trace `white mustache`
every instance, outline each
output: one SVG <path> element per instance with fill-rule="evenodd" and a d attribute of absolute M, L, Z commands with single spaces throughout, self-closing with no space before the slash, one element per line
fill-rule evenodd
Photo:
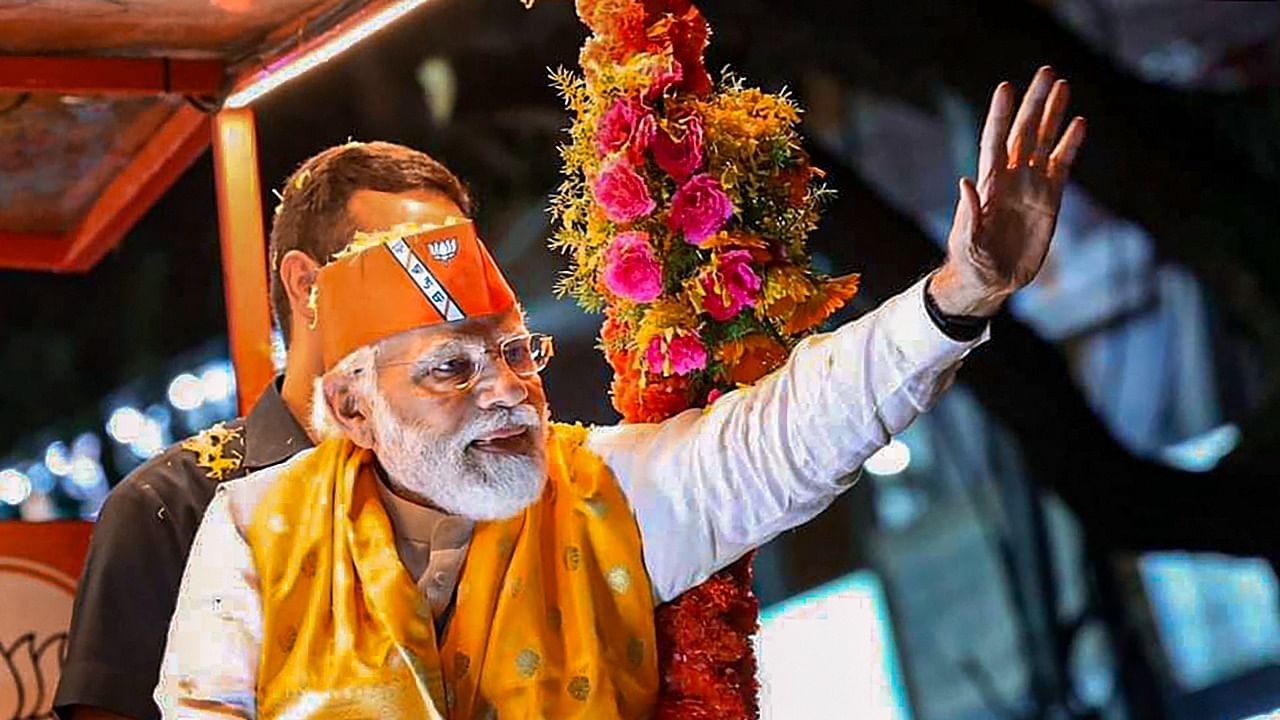
<path fill-rule="evenodd" d="M 460 434 L 461 444 L 465 445 L 479 438 L 494 432 L 513 427 L 519 427 L 531 431 L 539 429 L 542 423 L 541 415 L 536 408 L 528 404 L 523 404 L 513 408 L 491 411 L 487 411 L 467 426 Z"/>

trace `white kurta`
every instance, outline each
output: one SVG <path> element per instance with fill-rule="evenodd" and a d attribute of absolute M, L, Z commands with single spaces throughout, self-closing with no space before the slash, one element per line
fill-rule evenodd
<path fill-rule="evenodd" d="M 641 533 L 645 565 L 658 601 L 670 600 L 779 533 L 812 519 L 853 483 L 863 462 L 929 407 L 952 380 L 961 359 L 990 335 L 963 344 L 947 338 L 925 314 L 923 279 L 874 311 L 832 333 L 809 337 L 796 348 L 785 366 L 752 387 L 725 394 L 706 410 L 689 410 L 663 423 L 592 428 L 586 446 L 601 456 L 615 475 L 632 508 Z M 242 531 L 257 500 L 289 463 L 220 485 L 194 540 L 171 625 L 155 697 L 166 718 L 253 717 L 262 617 L 256 570 Z"/>

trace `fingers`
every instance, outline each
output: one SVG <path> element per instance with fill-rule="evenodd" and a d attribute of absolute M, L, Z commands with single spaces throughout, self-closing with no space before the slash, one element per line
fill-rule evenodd
<path fill-rule="evenodd" d="M 1053 85 L 1054 76 L 1051 69 L 1046 66 L 1039 69 L 1025 95 L 1013 122 L 1008 141 L 1008 159 L 1010 165 L 1020 165 L 1028 162 L 1035 147 L 1036 134 L 1038 130 L 1046 101 Z"/>
<path fill-rule="evenodd" d="M 1074 118 L 1055 146 L 1054 141 L 1065 117 L 1070 95 L 1069 84 L 1064 80 L 1056 80 L 1052 70 L 1046 65 L 1038 70 L 1019 107 L 1011 125 L 1009 120 L 1014 98 L 1012 86 L 1001 82 L 993 95 L 981 136 L 978 175 L 979 184 L 985 187 L 992 172 L 997 169 L 1025 164 L 1038 167 L 1048 167 L 1049 174 L 1064 179 L 1084 139 L 1085 123 L 1081 117 Z M 962 197 L 965 183 L 974 188 L 972 181 L 962 181 Z"/>
<path fill-rule="evenodd" d="M 1059 79 L 1055 82 L 1049 95 L 1043 115 L 1040 121 L 1034 151 L 1031 158 L 1031 165 L 1038 167 L 1044 167 L 1053 148 L 1065 115 L 1070 93 L 1067 81 Z"/>
<path fill-rule="evenodd" d="M 1049 173 L 1055 180 L 1064 181 L 1067 175 L 1079 149 L 1083 143 L 1086 132 L 1086 123 L 1083 117 L 1075 117 L 1071 122 L 1049 158 Z"/>
<path fill-rule="evenodd" d="M 1007 163 L 1006 144 L 1013 108 L 1013 87 L 1007 82 L 1002 82 L 996 89 L 992 97 L 989 109 L 981 135 L 978 174 L 978 182 L 985 185 L 993 169 L 1005 167 Z"/>

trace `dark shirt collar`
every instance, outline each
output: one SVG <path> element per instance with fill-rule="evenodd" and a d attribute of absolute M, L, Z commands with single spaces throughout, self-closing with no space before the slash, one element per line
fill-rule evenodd
<path fill-rule="evenodd" d="M 251 471 L 279 464 L 303 450 L 313 446 L 307 433 L 285 404 L 280 394 L 280 388 L 283 378 L 278 376 L 264 391 L 245 420 L 245 446 L 244 466 Z"/>

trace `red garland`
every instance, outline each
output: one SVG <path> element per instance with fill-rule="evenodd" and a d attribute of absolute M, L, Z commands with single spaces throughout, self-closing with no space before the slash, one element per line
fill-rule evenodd
<path fill-rule="evenodd" d="M 751 638 L 758 626 L 759 603 L 751 590 L 753 551 L 671 602 L 657 608 L 656 619 L 659 670 L 661 683 L 655 720 L 752 720 L 758 717 L 757 665 Z M 689 386 L 684 377 L 648 378 L 642 389 L 630 352 L 608 349 L 621 331 L 621 325 L 609 316 L 601 329 L 608 359 L 614 370 L 613 403 L 627 422 L 654 422 L 664 420 L 692 406 Z"/>
<path fill-rule="evenodd" d="M 753 552 L 747 555 L 656 611 L 660 691 L 654 717 L 658 720 L 753 720 L 759 716 L 757 666 L 751 638 L 758 626 L 759 604 L 751 589 Z M 702 57 L 711 31 L 700 11 L 687 0 L 577 0 L 578 15 L 595 33 L 584 52 L 584 58 L 601 54 L 619 61 L 634 53 L 670 48 L 679 70 L 670 79 L 685 92 L 704 97 L 714 88 Z M 601 332 L 607 358 L 615 373 L 612 385 L 613 404 L 627 422 L 660 422 L 700 403 L 686 377 L 642 375 L 632 351 L 618 349 L 625 329 L 610 313 Z"/>
<path fill-rule="evenodd" d="M 751 638 L 757 628 L 759 604 L 751 589 L 753 552 L 657 610 L 657 626 L 661 687 L 656 720 L 709 720 L 756 718 L 758 714 L 756 664 Z"/>

